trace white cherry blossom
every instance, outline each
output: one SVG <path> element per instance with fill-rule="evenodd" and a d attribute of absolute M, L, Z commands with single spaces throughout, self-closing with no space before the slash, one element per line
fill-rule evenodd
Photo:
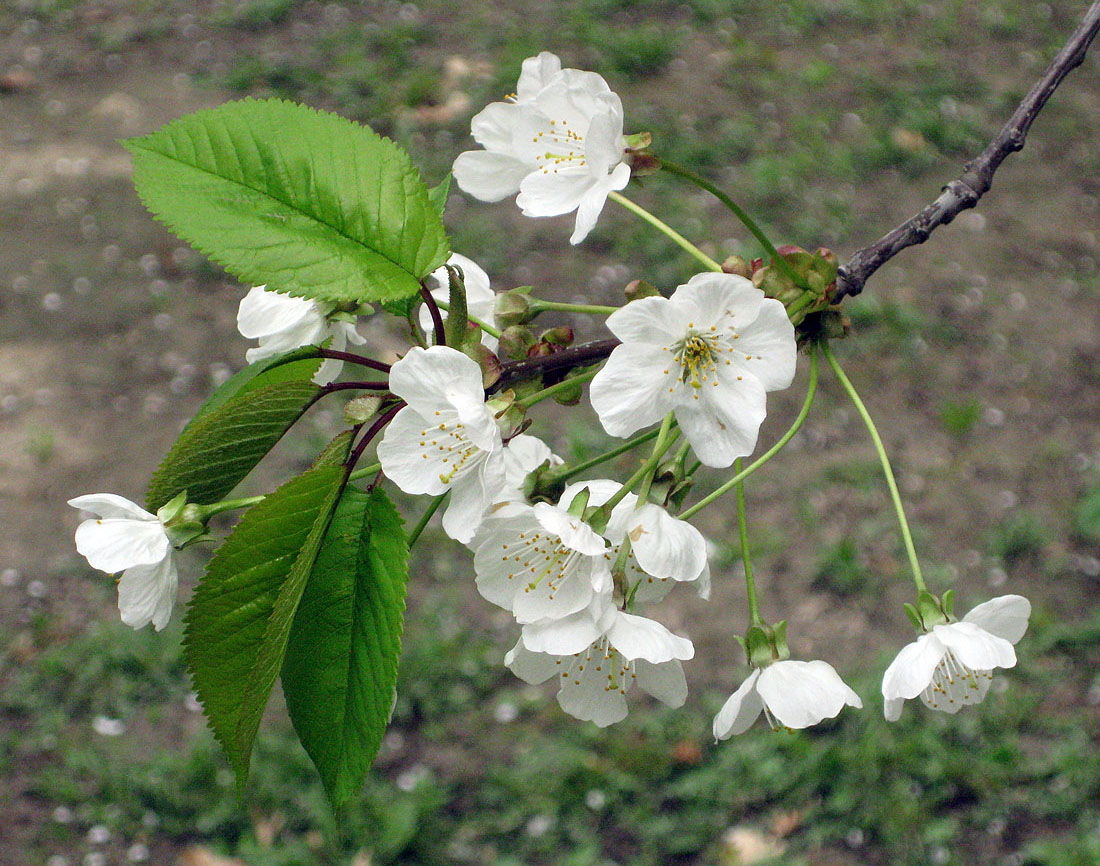
<path fill-rule="evenodd" d="M 251 363 L 307 345 L 318 345 L 331 339 L 329 348 L 342 352 L 349 343 L 361 345 L 367 341 L 358 334 L 354 323 L 329 319 L 334 309 L 332 305 L 267 290 L 261 285 L 251 289 L 240 303 L 237 316 L 238 331 L 247 339 L 258 339 L 259 345 L 246 351 L 246 360 Z M 328 359 L 323 362 L 313 380 L 317 384 L 328 384 L 340 374 L 343 361 Z"/>
<path fill-rule="evenodd" d="M 747 731 L 763 711 L 772 728 L 777 730 L 781 727 L 796 729 L 808 727 L 839 714 L 845 705 L 861 708 L 862 702 L 858 695 L 843 682 L 832 666 L 821 660 L 808 661 L 780 660 L 761 668 L 754 668 L 751 674 L 725 703 L 713 720 L 713 733 L 717 741 Z"/>
<path fill-rule="evenodd" d="M 599 74 L 573 69 L 562 69 L 557 56 L 546 52 L 524 61 L 516 93 L 509 101 L 492 103 L 472 119 L 471 132 L 483 150 L 463 152 L 452 166 L 456 182 L 465 191 L 483 201 L 499 201 L 518 192 L 517 203 L 525 215 L 539 217 L 578 212 L 570 243 L 579 244 L 594 226 L 610 192 L 623 189 L 630 180 L 630 167 L 624 162 L 623 113 L 621 101 Z"/>
<path fill-rule="evenodd" d="M 126 498 L 112 494 L 91 494 L 70 499 L 68 505 L 95 514 L 96 518 L 83 521 L 76 530 L 75 539 L 78 552 L 86 558 L 92 567 L 112 574 L 122 572 L 118 582 L 119 599 L 118 604 L 123 623 L 136 629 L 152 623 L 156 631 L 162 630 L 168 623 L 178 590 L 178 576 L 174 552 L 165 528 L 157 516 L 146 511 Z"/>
<path fill-rule="evenodd" d="M 600 618 L 599 636 L 575 653 L 548 653 L 531 650 L 526 629 L 522 638 L 506 656 L 505 663 L 515 674 L 528 683 L 537 684 L 554 677 L 559 679 L 558 701 L 564 711 L 581 720 L 591 721 L 601 728 L 620 721 L 627 715 L 626 694 L 635 685 L 671 707 L 681 707 L 686 699 L 687 687 L 681 663 L 694 657 L 694 648 L 690 641 L 674 634 L 657 622 L 608 606 Z"/>
<path fill-rule="evenodd" d="M 995 668 L 1010 668 L 1016 664 L 1015 645 L 1025 633 L 1031 608 L 1029 601 L 1020 595 L 1004 595 L 973 608 L 961 621 L 936 625 L 901 650 L 886 671 L 882 685 L 885 718 L 891 721 L 899 719 L 905 700 L 917 697 L 929 708 L 952 714 L 958 712 L 963 706 L 980 703 L 987 693 Z"/>
<path fill-rule="evenodd" d="M 446 264 L 458 267 L 462 270 L 466 295 L 468 314 L 492 325 L 494 316 L 496 293 L 491 289 L 488 275 L 477 263 L 462 255 L 453 253 Z M 448 302 L 450 293 L 449 275 L 445 266 L 431 273 L 426 281 L 430 292 L 436 301 Z M 429 341 L 434 340 L 434 324 L 429 310 L 422 305 L 419 314 L 420 326 L 428 336 Z M 497 339 L 483 330 L 481 338 L 481 343 L 494 352 L 497 347 Z M 444 322 L 447 317 L 447 311 L 439 310 Z"/>
<path fill-rule="evenodd" d="M 707 273 L 695 275 L 669 298 L 649 297 L 633 301 L 608 317 L 607 326 L 621 341 L 590 385 L 590 400 L 606 432 L 622 438 L 661 420 L 670 410 L 701 462 L 712 467 L 725 467 L 754 450 L 760 425 L 766 416 L 766 392 L 789 387 L 795 373 L 796 349 L 794 330 L 780 301 L 769 299 L 747 279 L 731 274 Z"/>
<path fill-rule="evenodd" d="M 512 437 L 504 449 L 504 468 L 506 483 L 502 491 L 494 501 L 494 506 L 512 502 L 525 502 L 523 487 L 528 475 L 547 462 L 551 467 L 562 465 L 563 460 L 553 452 L 548 445 L 537 437 L 526 434 L 519 434 Z"/>
<path fill-rule="evenodd" d="M 578 517 L 571 515 L 566 509 L 546 503 L 512 505 L 500 516 L 486 521 L 475 543 L 474 565 L 478 591 L 490 602 L 511 611 L 521 624 L 546 619 L 558 620 L 586 609 L 600 596 L 609 596 L 612 590 L 611 565 L 606 542 Z"/>
<path fill-rule="evenodd" d="M 480 365 L 459 351 L 442 345 L 426 349 L 415 347 L 390 368 L 389 389 L 408 404 L 389 424 L 377 450 L 384 474 L 406 493 L 435 495 L 452 491 L 442 522 L 445 533 L 464 544 L 474 536 L 488 508 L 505 484 L 502 439 L 494 417 L 485 402 Z"/>
<path fill-rule="evenodd" d="M 625 566 L 625 574 L 630 587 L 638 586 L 633 597 L 636 603 L 654 602 L 664 598 L 677 582 L 692 583 L 701 597 L 709 599 L 711 584 L 706 540 L 694 526 L 669 514 L 666 510 L 653 503 L 646 503 L 639 507 L 637 495 L 629 493 L 613 508 L 604 535 L 612 545 L 609 554 L 613 563 L 617 558 L 624 540 L 629 536 L 631 545 Z M 570 484 L 562 494 L 559 504 L 566 507 L 583 488 L 589 489 L 589 506 L 600 506 L 609 500 L 622 486 L 617 482 L 605 478 Z"/>

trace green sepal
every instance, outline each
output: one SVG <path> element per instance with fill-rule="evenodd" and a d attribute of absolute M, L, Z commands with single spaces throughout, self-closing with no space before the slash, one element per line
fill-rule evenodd
<path fill-rule="evenodd" d="M 953 589 L 949 589 L 942 595 L 942 609 L 949 621 L 954 619 L 954 610 L 955 592 Z"/>
<path fill-rule="evenodd" d="M 571 516 L 583 519 L 587 508 L 591 493 L 590 488 L 585 486 L 575 494 L 568 507 L 568 512 Z"/>
<path fill-rule="evenodd" d="M 907 602 L 903 604 L 903 608 L 907 616 L 916 630 L 921 631 L 924 630 L 920 615 L 916 607 L 910 603 Z"/>
<path fill-rule="evenodd" d="M 938 598 L 927 591 L 922 591 L 918 594 L 917 607 L 924 631 L 930 630 L 933 626 L 946 623 L 948 619 Z"/>
<path fill-rule="evenodd" d="M 494 303 L 494 321 L 500 327 L 506 330 L 514 326 L 525 324 L 537 315 L 539 311 L 537 299 L 530 298 L 529 294 L 532 290 L 532 286 L 521 286 L 498 294 Z"/>
<path fill-rule="evenodd" d="M 772 640 L 765 627 L 757 626 L 751 626 L 747 631 L 745 637 L 745 647 L 749 663 L 756 667 L 763 667 L 771 663 L 775 658 Z"/>
<path fill-rule="evenodd" d="M 775 657 L 778 660 L 784 660 L 789 658 L 790 652 L 788 647 L 786 634 L 787 624 L 785 620 L 776 624 L 772 629 L 772 639 Z"/>

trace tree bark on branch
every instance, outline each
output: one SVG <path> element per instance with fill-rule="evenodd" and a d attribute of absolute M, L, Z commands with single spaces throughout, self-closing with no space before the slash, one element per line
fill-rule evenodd
<path fill-rule="evenodd" d="M 872 274 L 904 248 L 925 242 L 938 226 L 949 223 L 962 211 L 974 207 L 991 186 L 995 172 L 1008 155 L 1022 149 L 1032 122 L 1070 71 L 1082 63 L 1090 44 L 1100 30 L 1100 0 L 1095 0 L 1070 38 L 997 135 L 978 157 L 965 165 L 962 175 L 947 184 L 938 198 L 912 217 L 893 229 L 872 245 L 858 251 L 838 270 L 836 300 L 859 294 Z"/>

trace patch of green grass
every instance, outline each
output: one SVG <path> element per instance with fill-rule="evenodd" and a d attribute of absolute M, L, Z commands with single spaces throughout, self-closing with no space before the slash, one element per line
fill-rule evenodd
<path fill-rule="evenodd" d="M 940 403 L 940 421 L 946 431 L 955 437 L 962 438 L 969 434 L 980 419 L 982 412 L 981 403 L 975 398 L 971 397 L 961 401 L 946 399 Z"/>
<path fill-rule="evenodd" d="M 1019 511 L 1008 515 L 991 530 L 987 544 L 990 554 L 1009 564 L 1015 564 L 1021 562 L 1038 562 L 1050 536 L 1049 531 L 1037 517 L 1027 511 Z"/>
<path fill-rule="evenodd" d="M 852 538 L 844 538 L 835 544 L 825 548 L 819 556 L 813 582 L 815 587 L 826 590 L 843 597 L 860 596 L 869 586 L 871 576 L 869 568 L 860 554 L 860 547 Z"/>

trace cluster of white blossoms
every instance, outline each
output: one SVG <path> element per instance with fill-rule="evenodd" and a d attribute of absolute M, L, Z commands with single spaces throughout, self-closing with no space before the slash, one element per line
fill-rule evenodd
<path fill-rule="evenodd" d="M 626 694 L 635 686 L 674 708 L 684 703 L 688 689 L 681 663 L 694 657 L 693 643 L 639 612 L 684 583 L 708 599 L 712 585 L 705 539 L 695 527 L 605 478 L 567 486 L 556 503 L 528 500 L 523 491 L 530 473 L 562 463 L 542 440 L 517 432 L 515 414 L 491 408 L 480 365 L 461 351 L 434 343 L 433 317 L 426 307 L 419 312 L 424 339 L 390 367 L 387 388 L 403 405 L 386 427 L 376 451 L 385 477 L 409 494 L 450 495 L 441 522 L 446 535 L 472 548 L 476 588 L 486 600 L 512 613 L 520 638 L 504 659 L 509 669 L 530 684 L 556 679 L 561 709 L 603 727 L 627 715 Z M 696 275 L 670 295 L 636 299 L 608 316 L 607 327 L 621 341 L 590 383 L 590 401 L 606 433 L 621 438 L 668 419 L 705 466 L 726 467 L 754 451 L 769 392 L 789 387 L 796 371 L 796 337 L 785 307 L 742 276 L 715 272 Z M 472 119 L 472 135 L 483 149 L 460 154 L 453 166 L 458 187 L 482 200 L 496 201 L 512 195 L 528 217 L 578 212 L 571 242 L 579 243 L 593 227 L 609 194 L 628 183 L 622 103 L 598 74 L 563 68 L 557 56 L 545 52 L 524 61 L 516 92 L 508 101 L 493 103 Z M 980 605 L 958 622 L 946 611 L 896 656 L 882 682 L 886 718 L 896 720 L 905 700 L 918 697 L 931 709 L 952 713 L 984 699 L 994 670 L 1016 664 L 1014 646 L 1026 630 L 1031 605 L 1021 596 L 1006 595 Z M 70 499 L 71 506 L 96 514 L 76 529 L 77 550 L 97 569 L 119 573 L 119 608 L 127 625 L 165 627 L 177 594 L 174 522 L 115 495 L 98 494 Z M 753 670 L 713 719 L 716 740 L 746 731 L 762 713 L 773 728 L 804 728 L 838 715 L 845 706 L 862 707 L 862 701 L 827 662 L 787 660 L 784 641 L 771 639 L 771 652 L 749 652 Z M 327 344 L 334 351 L 362 342 L 352 315 L 258 286 L 239 303 L 239 332 L 260 344 L 246 352 L 249 363 L 303 346 Z M 496 299 L 487 274 L 475 262 L 455 253 L 447 263 L 462 270 L 470 318 L 492 323 Z M 430 274 L 423 285 L 438 303 L 451 299 L 447 267 Z M 321 385 L 339 375 L 342 360 L 327 359 L 314 379 Z M 496 352 L 497 340 L 486 331 L 481 344 Z"/>
<path fill-rule="evenodd" d="M 453 174 L 459 188 L 480 200 L 494 202 L 518 194 L 516 202 L 526 216 L 545 217 L 577 212 L 571 243 L 579 244 L 594 227 L 610 192 L 625 188 L 632 172 L 624 161 L 623 110 L 621 101 L 599 74 L 562 67 L 558 56 L 545 52 L 524 61 L 515 94 L 506 101 L 492 103 L 472 119 L 471 132 L 482 150 L 464 152 L 454 161 Z"/>

